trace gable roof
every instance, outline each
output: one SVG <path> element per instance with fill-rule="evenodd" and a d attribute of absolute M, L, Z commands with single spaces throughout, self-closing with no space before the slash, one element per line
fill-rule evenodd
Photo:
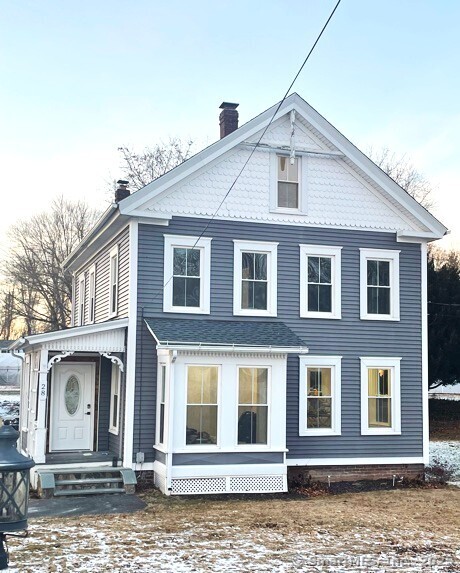
<path fill-rule="evenodd" d="M 189 347 L 193 346 L 208 347 L 225 347 L 238 350 L 242 347 L 254 349 L 283 349 L 287 352 L 291 349 L 297 353 L 307 351 L 304 341 L 282 322 L 276 321 L 244 321 L 222 320 L 187 319 L 165 318 L 146 318 L 145 323 L 160 347 Z"/>
<path fill-rule="evenodd" d="M 422 206 L 364 154 L 312 107 L 295 92 L 286 98 L 273 120 L 274 122 L 292 110 L 297 112 L 320 134 L 325 138 L 334 149 L 343 154 L 344 158 L 364 179 L 377 185 L 388 200 L 411 214 L 421 227 L 428 230 L 417 234 L 420 238 L 433 239 L 440 238 L 447 232 L 447 228 Z M 224 154 L 257 134 L 267 126 L 275 113 L 278 103 L 271 107 L 230 134 L 201 151 L 183 163 L 125 199 L 119 203 L 119 210 L 122 215 L 145 216 L 142 206 L 147 202 L 153 200 L 165 191 L 219 158 Z"/>

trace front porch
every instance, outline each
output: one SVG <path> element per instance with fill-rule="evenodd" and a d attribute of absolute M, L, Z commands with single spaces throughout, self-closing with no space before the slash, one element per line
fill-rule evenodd
<path fill-rule="evenodd" d="M 74 328 L 63 331 L 31 336 L 16 342 L 16 350 L 21 349 L 23 362 L 21 382 L 20 450 L 35 460 L 36 465 L 31 475 L 32 486 L 38 488 L 39 477 L 79 469 L 82 474 L 98 468 L 108 468 L 118 472 L 123 463 L 124 433 L 125 377 L 124 371 L 126 319 L 105 323 Z"/>

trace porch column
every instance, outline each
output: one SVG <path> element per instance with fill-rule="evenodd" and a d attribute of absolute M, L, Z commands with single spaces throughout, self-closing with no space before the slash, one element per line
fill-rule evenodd
<path fill-rule="evenodd" d="M 38 376 L 38 407 L 37 416 L 35 424 L 35 446 L 33 454 L 33 458 L 36 463 L 45 463 L 46 459 L 46 443 L 47 433 L 46 410 L 48 395 L 48 350 L 44 349 L 41 349 Z"/>

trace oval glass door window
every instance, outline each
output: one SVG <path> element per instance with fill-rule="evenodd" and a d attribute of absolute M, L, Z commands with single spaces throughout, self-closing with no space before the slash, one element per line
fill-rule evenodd
<path fill-rule="evenodd" d="M 65 389 L 64 400 L 65 398 L 65 406 L 69 415 L 74 415 L 78 409 L 79 404 L 80 400 L 80 385 L 79 381 L 75 375 L 71 375 L 67 381 Z"/>

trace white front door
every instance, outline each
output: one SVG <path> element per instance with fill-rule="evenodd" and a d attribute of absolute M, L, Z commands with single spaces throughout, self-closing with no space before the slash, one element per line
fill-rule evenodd
<path fill-rule="evenodd" d="M 51 410 L 50 451 L 89 450 L 93 450 L 95 367 L 94 363 L 78 363 L 64 362 L 53 366 Z"/>

